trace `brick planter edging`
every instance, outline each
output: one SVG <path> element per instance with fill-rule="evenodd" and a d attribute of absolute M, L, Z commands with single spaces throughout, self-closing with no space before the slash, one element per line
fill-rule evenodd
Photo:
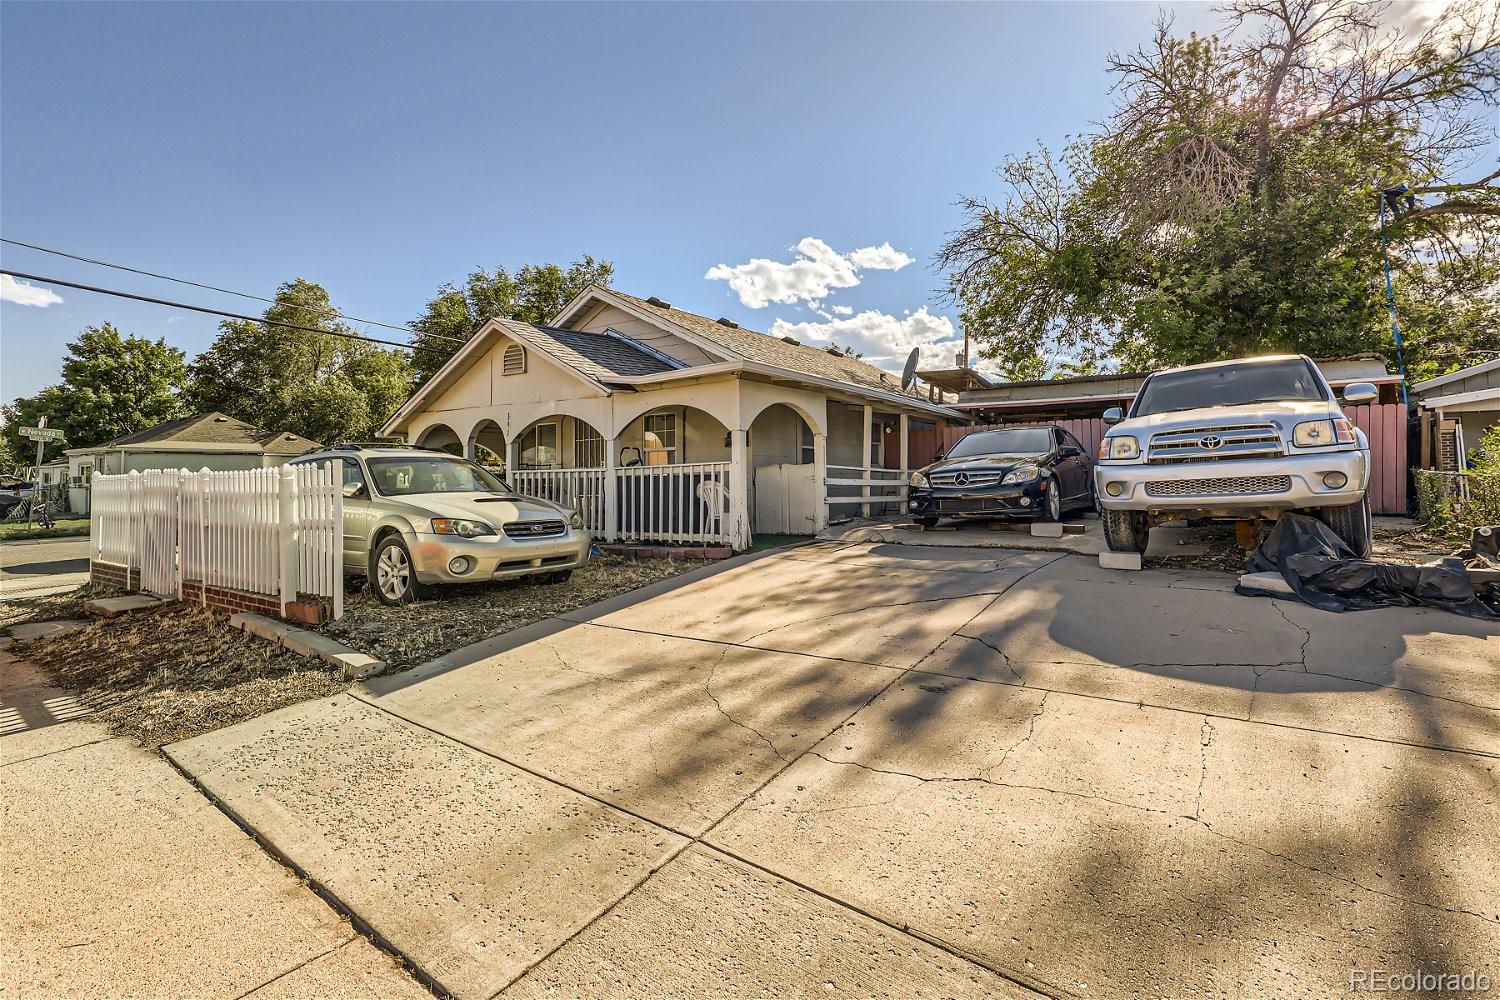
<path fill-rule="evenodd" d="M 182 586 L 184 598 L 205 606 L 230 613 L 249 612 L 282 618 L 280 597 L 245 592 L 230 588 L 204 585 L 201 581 L 184 580 Z M 120 564 L 90 561 L 90 582 L 105 585 L 127 591 L 140 591 L 141 571 L 137 568 L 128 569 Z M 300 600 L 288 604 L 286 618 L 305 624 L 318 625 L 325 621 L 329 609 L 323 602 Z"/>
<path fill-rule="evenodd" d="M 608 544 L 599 546 L 600 551 L 605 553 L 643 558 L 655 558 L 709 561 L 727 559 L 735 554 L 729 546 L 702 546 L 688 547 L 652 545 Z"/>

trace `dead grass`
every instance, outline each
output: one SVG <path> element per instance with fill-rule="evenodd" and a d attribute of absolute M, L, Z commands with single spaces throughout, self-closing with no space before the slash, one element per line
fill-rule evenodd
<path fill-rule="evenodd" d="M 691 561 L 630 558 L 606 555 L 594 559 L 564 584 L 544 584 L 521 580 L 436 590 L 433 598 L 401 609 L 383 606 L 368 589 L 347 596 L 344 619 L 324 625 L 322 632 L 381 660 L 395 670 L 415 665 L 491 636 L 500 634 L 676 575 L 703 564 Z"/>
<path fill-rule="evenodd" d="M 300 657 L 229 626 L 227 615 L 190 605 L 171 604 L 111 619 L 94 620 L 81 630 L 14 645 L 10 652 L 41 667 L 61 687 L 76 691 L 100 722 L 153 748 L 240 722 L 295 703 L 340 692 L 349 687 L 320 660 Z M 401 669 L 494 635 L 670 577 L 702 564 L 667 560 L 636 560 L 607 556 L 595 560 L 562 585 L 515 582 L 441 590 L 434 599 L 404 608 L 385 608 L 367 591 L 350 595 L 344 620 L 327 624 L 322 631 Z M 100 593 L 80 592 L 0 605 L 0 625 L 88 617 L 82 604 Z"/>

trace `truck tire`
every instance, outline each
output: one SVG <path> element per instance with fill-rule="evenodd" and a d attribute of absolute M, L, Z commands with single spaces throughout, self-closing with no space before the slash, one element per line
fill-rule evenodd
<path fill-rule="evenodd" d="M 1368 559 L 1371 553 L 1373 541 L 1371 517 L 1368 496 L 1353 504 L 1324 507 L 1319 512 L 1321 518 L 1339 538 L 1347 544 L 1357 558 Z"/>
<path fill-rule="evenodd" d="M 1106 543 L 1111 551 L 1143 554 L 1147 547 L 1149 536 L 1149 527 L 1145 513 L 1134 511 L 1122 511 L 1105 509 L 1101 511 Z"/>

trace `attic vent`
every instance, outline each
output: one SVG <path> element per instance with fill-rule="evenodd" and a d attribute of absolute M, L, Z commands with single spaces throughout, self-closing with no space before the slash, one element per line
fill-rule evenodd
<path fill-rule="evenodd" d="M 518 344 L 510 344 L 505 349 L 502 356 L 502 376 L 521 374 L 526 373 L 526 354 L 524 348 Z"/>
<path fill-rule="evenodd" d="M 715 321 L 719 324 L 732 329 L 739 329 L 739 324 L 725 317 L 720 317 Z"/>
<path fill-rule="evenodd" d="M 652 296 L 646 300 L 649 305 L 664 309 L 670 309 L 672 305 L 668 302 L 663 300 L 658 297 Z"/>
<path fill-rule="evenodd" d="M 801 346 L 800 341 L 793 337 L 785 336 L 779 339 L 782 339 L 786 343 L 798 346 Z"/>

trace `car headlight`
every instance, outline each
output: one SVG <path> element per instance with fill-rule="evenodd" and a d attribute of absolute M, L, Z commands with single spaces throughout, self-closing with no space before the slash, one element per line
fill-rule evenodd
<path fill-rule="evenodd" d="M 1301 422 L 1294 429 L 1293 440 L 1294 446 L 1308 448 L 1353 443 L 1357 440 L 1352 425 L 1346 418 L 1336 418 Z"/>
<path fill-rule="evenodd" d="M 914 471 L 909 478 L 909 485 L 912 487 L 926 487 L 928 484 L 927 478 L 922 472 Z"/>
<path fill-rule="evenodd" d="M 1129 460 L 1139 457 L 1140 451 L 1137 439 L 1128 435 L 1112 435 L 1104 438 L 1101 442 L 1097 453 L 1099 459 L 1120 460 Z"/>
<path fill-rule="evenodd" d="M 570 514 L 568 521 L 569 526 L 574 529 L 581 529 L 583 526 L 583 519 L 580 512 L 575 511 Z"/>
<path fill-rule="evenodd" d="M 1036 465 L 1022 465 L 1016 467 L 1004 476 L 1001 485 L 1009 485 L 1029 482 L 1037 478 L 1040 472 Z"/>
<path fill-rule="evenodd" d="M 495 534 L 494 529 L 489 525 L 480 521 L 464 519 L 433 518 L 431 522 L 433 532 L 442 535 L 456 535 L 469 538 Z"/>

